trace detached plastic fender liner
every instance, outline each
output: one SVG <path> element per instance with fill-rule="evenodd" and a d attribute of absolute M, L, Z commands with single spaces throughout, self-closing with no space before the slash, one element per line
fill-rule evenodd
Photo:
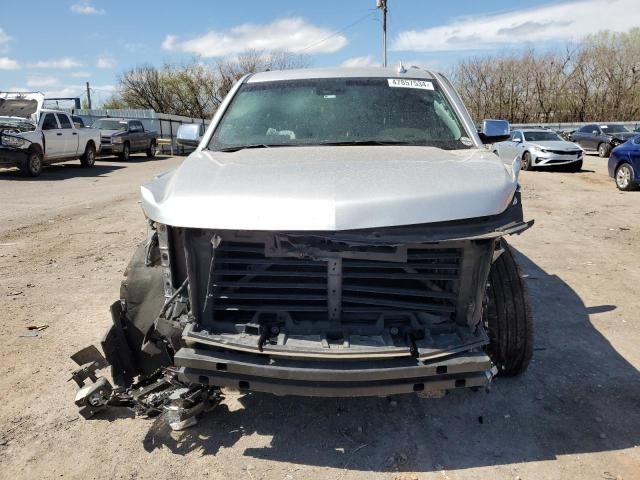
<path fill-rule="evenodd" d="M 105 357 L 111 366 L 111 371 L 114 382 L 119 386 L 126 387 L 130 386 L 133 382 L 134 377 L 140 373 L 136 366 L 133 354 L 126 338 L 123 327 L 124 313 L 121 301 L 117 301 L 112 304 L 110 308 L 113 324 L 106 332 L 101 342 L 102 349 Z"/>
<path fill-rule="evenodd" d="M 150 355 L 141 350 L 145 333 L 148 332 L 164 303 L 164 294 L 161 268 L 154 265 L 148 267 L 146 263 L 147 255 L 144 242 L 137 247 L 127 268 L 120 292 L 120 299 L 111 305 L 111 313 L 113 325 L 107 332 L 102 341 L 102 347 L 106 358 L 111 365 L 114 382 L 118 385 L 126 387 L 130 386 L 137 375 L 151 375 L 160 368 L 171 365 L 172 359 L 165 345 L 158 354 Z"/>

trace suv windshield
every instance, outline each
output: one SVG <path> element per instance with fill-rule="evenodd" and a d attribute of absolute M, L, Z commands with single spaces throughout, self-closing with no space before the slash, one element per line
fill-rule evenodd
<path fill-rule="evenodd" d="M 524 136 L 526 141 L 564 141 L 560 136 L 553 132 L 543 131 L 536 131 L 534 132 L 524 132 Z"/>
<path fill-rule="evenodd" d="M 213 135 L 209 148 L 215 150 L 262 146 L 342 145 L 375 144 L 429 145 L 447 149 L 469 148 L 473 145 L 448 100 L 435 81 L 377 78 L 342 78 L 338 79 L 320 79 L 250 83 L 241 86 Z"/>
<path fill-rule="evenodd" d="M 93 123 L 92 127 L 103 130 L 126 130 L 128 121 L 108 119 L 100 119 Z"/>
<path fill-rule="evenodd" d="M 631 132 L 623 125 L 602 125 L 601 128 L 605 133 L 626 133 Z"/>

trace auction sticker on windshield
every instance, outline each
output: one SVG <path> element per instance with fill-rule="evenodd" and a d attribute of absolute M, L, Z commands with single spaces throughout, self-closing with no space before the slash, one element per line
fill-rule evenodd
<path fill-rule="evenodd" d="M 388 79 L 388 84 L 390 87 L 403 88 L 412 88 L 430 90 L 434 90 L 432 82 L 422 80 L 410 79 Z"/>

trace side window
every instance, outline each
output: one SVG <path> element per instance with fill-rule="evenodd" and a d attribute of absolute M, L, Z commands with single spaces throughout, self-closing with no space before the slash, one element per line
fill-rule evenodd
<path fill-rule="evenodd" d="M 590 125 L 591 129 L 590 127 L 589 133 L 596 132 L 596 134 L 602 133 L 600 132 L 600 128 L 596 125 Z"/>
<path fill-rule="evenodd" d="M 54 115 L 50 113 L 49 113 L 45 115 L 42 125 L 42 130 L 47 130 L 58 129 L 58 125 Z"/>
<path fill-rule="evenodd" d="M 143 130 L 143 127 L 141 123 L 137 121 L 133 121 L 129 123 L 130 132 L 131 132 L 135 133 L 144 131 Z"/>
<path fill-rule="evenodd" d="M 57 117 L 60 124 L 60 128 L 65 129 L 71 129 L 72 127 L 70 120 L 69 122 L 69 117 L 65 114 L 56 114 Z"/>
<path fill-rule="evenodd" d="M 514 131 L 512 134 L 512 138 L 510 139 L 514 140 L 518 141 L 518 140 L 522 141 L 522 136 L 521 132 L 517 131 Z"/>

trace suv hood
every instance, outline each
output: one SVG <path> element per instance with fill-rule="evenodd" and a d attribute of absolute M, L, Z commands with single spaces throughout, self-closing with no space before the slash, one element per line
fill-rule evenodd
<path fill-rule="evenodd" d="M 24 118 L 24 119 L 35 120 L 37 114 L 42 108 L 44 101 L 44 95 L 40 93 L 0 92 L 0 116 Z"/>
<path fill-rule="evenodd" d="M 331 231 L 428 223 L 494 215 L 503 212 L 509 204 L 517 187 L 518 162 L 508 166 L 487 150 L 469 150 L 447 151 L 432 147 L 408 146 L 312 146 L 306 147 L 280 147 L 242 150 L 232 153 L 197 151 L 190 155 L 180 167 L 157 177 L 141 189 L 143 210 L 150 219 L 173 226 L 197 228 L 248 230 Z"/>

